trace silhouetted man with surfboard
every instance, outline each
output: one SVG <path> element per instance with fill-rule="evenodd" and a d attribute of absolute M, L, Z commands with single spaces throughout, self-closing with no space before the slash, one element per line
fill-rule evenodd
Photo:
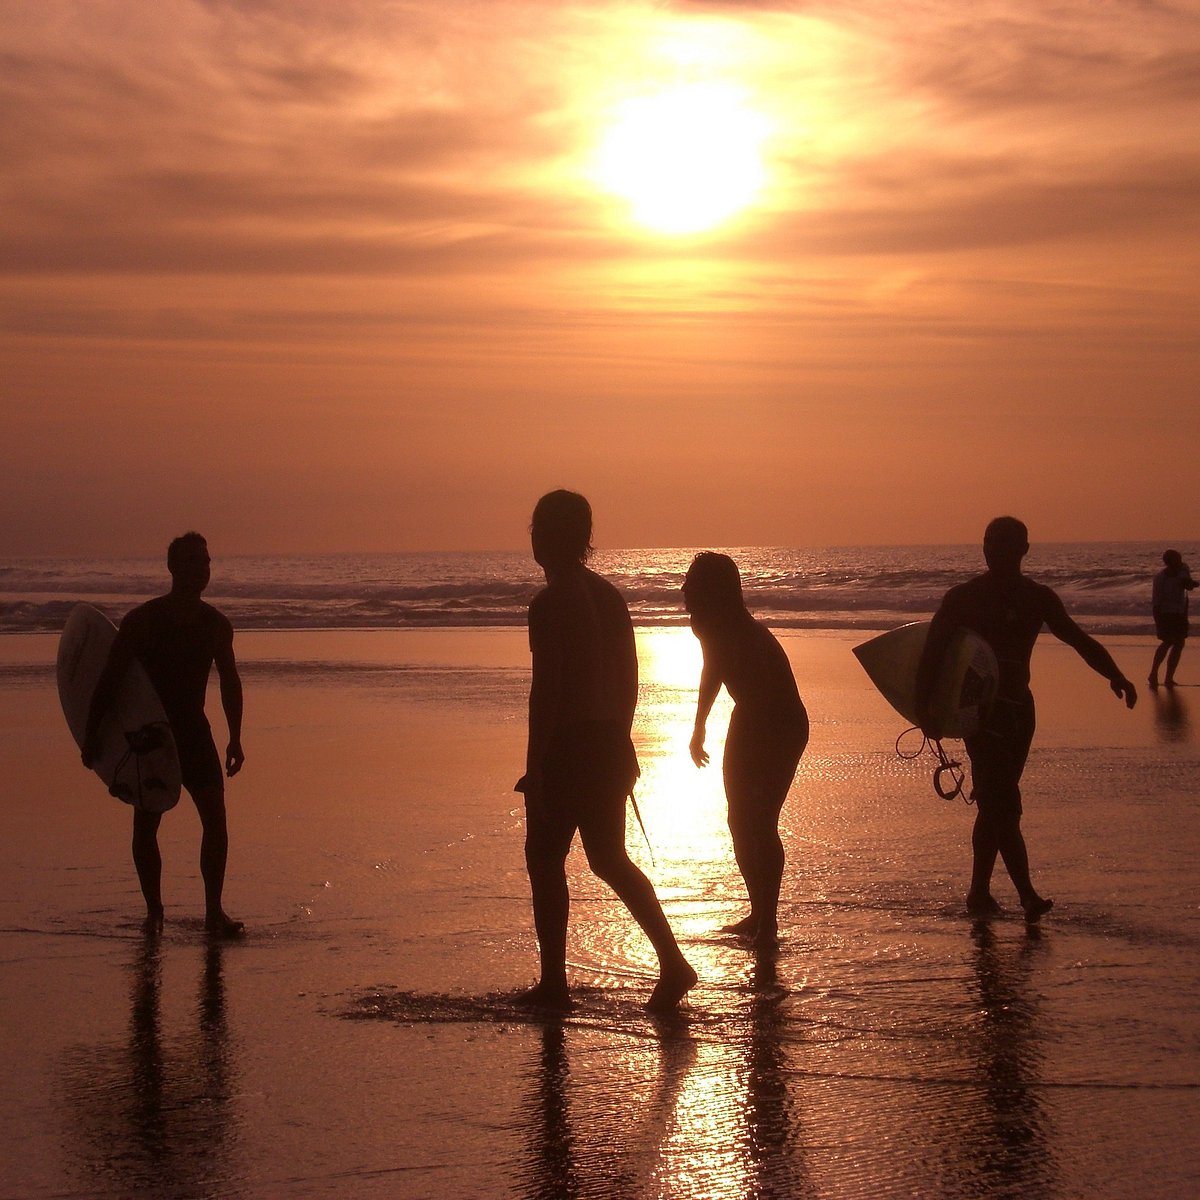
<path fill-rule="evenodd" d="M 1034 699 L 1029 687 L 1031 654 L 1043 625 L 1069 646 L 1094 670 L 1109 680 L 1112 691 L 1132 709 L 1137 693 L 1106 650 L 1070 618 L 1055 591 L 1024 576 L 1020 567 L 1029 547 L 1026 525 L 1012 517 L 998 517 L 988 524 L 982 544 L 988 571 L 947 592 L 932 622 L 918 674 L 917 692 L 922 731 L 933 740 L 942 734 L 928 713 L 939 667 L 956 629 L 971 629 L 990 644 L 998 660 L 1000 677 L 996 700 L 980 731 L 964 741 L 971 761 L 972 795 L 978 810 L 972 834 L 973 872 L 966 904 L 970 913 L 984 917 L 1000 910 L 989 888 L 997 854 L 1001 857 L 1020 897 L 1027 921 L 1035 922 L 1053 907 L 1053 901 L 1042 897 L 1031 883 L 1027 852 L 1020 826 L 1022 812 L 1020 782 L 1035 729 Z"/>
<path fill-rule="evenodd" d="M 566 943 L 570 902 L 565 865 L 574 834 L 578 831 L 592 871 L 618 894 L 658 954 L 660 975 L 647 1007 L 659 1011 L 673 1009 L 698 979 L 680 950 L 650 882 L 629 858 L 625 846 L 625 807 L 640 770 L 630 735 L 638 691 L 638 666 L 633 628 L 627 606 L 617 589 L 585 565 L 591 554 L 592 514 L 587 499 L 576 493 L 559 489 L 542 497 L 535 506 L 531 528 L 532 552 L 548 581 L 529 607 L 529 633 L 532 661 L 526 772 L 516 786 L 526 800 L 526 862 L 530 880 L 541 970 L 539 983 L 519 998 L 523 1005 L 561 1011 L 571 1006 L 566 971 Z"/>
<path fill-rule="evenodd" d="M 95 756 L 97 732 L 122 676 L 134 658 L 141 663 L 159 695 L 172 730 L 181 767 L 182 782 L 196 805 L 202 824 L 200 864 L 206 895 L 206 930 L 220 937 L 239 936 L 244 926 L 224 913 L 222 899 L 228 844 L 222 765 L 204 709 L 207 684 L 213 664 L 217 667 L 222 705 L 230 734 L 223 769 L 232 778 L 245 761 L 241 745 L 242 689 L 233 649 L 233 628 L 225 616 L 200 598 L 210 580 L 210 558 L 205 538 L 192 531 L 174 540 L 168 548 L 167 563 L 172 579 L 171 591 L 130 611 L 121 623 L 106 666 L 93 696 L 81 757 L 87 767 Z M 157 838 L 161 814 L 134 808 L 132 854 L 147 908 L 146 931 L 154 933 L 162 930 L 161 859 Z"/>

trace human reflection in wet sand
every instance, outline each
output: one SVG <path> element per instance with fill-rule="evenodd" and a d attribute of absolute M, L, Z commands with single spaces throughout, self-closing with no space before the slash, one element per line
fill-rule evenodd
<path fill-rule="evenodd" d="M 1191 737 L 1190 720 L 1187 705 L 1178 688 L 1153 691 L 1155 725 L 1159 740 L 1165 743 L 1187 743 Z"/>
<path fill-rule="evenodd" d="M 226 1149 L 231 1141 L 230 1060 L 221 942 L 212 939 L 205 949 L 196 1006 L 196 1036 L 179 1042 L 164 1036 L 162 1013 L 162 966 L 159 937 L 146 936 L 133 962 L 128 1045 L 123 1048 L 104 1046 L 82 1051 L 67 1070 L 81 1168 L 86 1177 L 128 1196 L 217 1195 L 230 1183 Z"/>
<path fill-rule="evenodd" d="M 521 1122 L 526 1132 L 528 1155 L 521 1194 L 533 1200 L 570 1200 L 575 1197 L 619 1197 L 628 1200 L 671 1192 L 663 1189 L 664 1175 L 663 1153 L 684 1083 L 695 1060 L 696 1048 L 682 1023 L 667 1016 L 660 1024 L 658 1075 L 648 1096 L 638 1080 L 627 1076 L 614 1087 L 612 1079 L 573 1079 L 567 1045 L 568 1035 L 582 1042 L 590 1035 L 587 1029 L 569 1031 L 562 1021 L 551 1020 L 542 1026 L 539 1058 L 531 1076 L 533 1083 Z M 602 1067 L 607 1056 L 593 1052 L 576 1057 L 584 1069 Z M 649 1046 L 637 1045 L 631 1058 L 647 1057 Z"/>
<path fill-rule="evenodd" d="M 964 1144 L 969 1152 L 969 1170 L 976 1184 L 963 1186 L 961 1194 L 1042 1196 L 1055 1194 L 1057 1169 L 1047 1128 L 1048 1118 L 1040 1098 L 1041 1037 L 1030 987 L 1030 974 L 1042 944 L 1040 931 L 1030 927 L 1018 943 L 1002 942 L 988 920 L 974 921 L 971 935 L 975 945 L 974 963 L 979 1004 L 979 1021 L 970 1047 L 977 1057 L 977 1077 L 983 1081 L 982 1111 L 964 1121 Z"/>
<path fill-rule="evenodd" d="M 790 1022 L 783 1008 L 788 993 L 778 980 L 778 955 L 771 947 L 757 950 L 754 965 L 747 1058 L 746 1125 L 750 1195 L 800 1198 L 817 1195 L 804 1152 L 801 1123 L 788 1089 L 789 1062 L 784 1046 Z"/>

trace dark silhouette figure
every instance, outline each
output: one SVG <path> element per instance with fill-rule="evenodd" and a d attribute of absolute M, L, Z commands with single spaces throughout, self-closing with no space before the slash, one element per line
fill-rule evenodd
<path fill-rule="evenodd" d="M 632 623 L 625 603 L 616 588 L 585 566 L 591 551 L 592 514 L 585 497 L 561 489 L 544 496 L 535 507 L 531 529 L 532 551 L 548 582 L 529 607 L 529 629 L 532 664 L 526 773 L 516 788 L 525 794 L 527 825 L 525 849 L 541 963 L 540 982 L 523 997 L 526 1004 L 561 1010 L 570 1005 L 566 971 L 566 943 L 569 901 L 565 862 L 577 829 L 592 870 L 616 892 L 650 940 L 659 958 L 660 976 L 648 1005 L 655 1010 L 672 1009 L 696 982 L 696 974 L 681 953 L 650 882 L 627 856 L 624 842 L 626 801 L 640 772 L 630 734 L 637 697 L 638 668 Z"/>
<path fill-rule="evenodd" d="M 1031 882 L 1027 850 L 1020 826 L 1022 811 L 1020 781 L 1035 730 L 1035 707 L 1029 686 L 1031 653 L 1043 625 L 1077 652 L 1091 668 L 1109 680 L 1112 691 L 1132 709 L 1137 699 L 1135 690 L 1100 643 L 1082 631 L 1069 616 L 1055 591 L 1024 576 L 1020 567 L 1029 547 L 1026 525 L 1012 517 L 998 517 L 988 524 L 982 545 L 988 571 L 947 592 L 933 621 L 918 672 L 918 709 L 924 734 L 934 740 L 942 735 L 929 710 L 939 667 L 955 631 L 964 628 L 979 634 L 994 650 L 1001 670 L 997 696 L 980 732 L 964 740 L 971 763 L 972 796 L 978 808 L 972 836 L 973 870 L 966 906 L 972 914 L 985 916 L 1000 910 L 989 888 L 996 858 L 999 853 L 1017 890 L 1027 921 L 1036 922 L 1054 903 L 1040 895 Z"/>
<path fill-rule="evenodd" d="M 1158 673 L 1165 660 L 1166 668 L 1163 684 L 1169 689 L 1175 686 L 1175 675 L 1189 632 L 1188 608 L 1189 602 L 1188 593 L 1197 586 L 1178 550 L 1168 549 L 1162 555 L 1164 567 L 1154 578 L 1152 592 L 1152 612 L 1156 634 L 1161 642 L 1155 651 L 1148 682 L 1151 689 L 1159 687 Z"/>
<path fill-rule="evenodd" d="M 222 957 L 228 946 L 220 939 L 210 940 L 204 948 L 194 1014 L 194 1032 L 173 1031 L 163 1010 L 162 941 L 156 935 L 142 938 L 132 968 L 128 1033 L 125 1045 L 88 1047 L 74 1054 L 66 1077 L 79 1164 L 86 1175 L 82 1190 L 87 1194 L 133 1196 L 205 1196 L 237 1193 L 229 1178 L 229 1149 L 236 1139 L 232 1105 L 234 1060 L 226 1012 Z"/>
<path fill-rule="evenodd" d="M 161 699 L 176 742 L 183 784 L 196 805 L 202 824 L 200 863 L 206 898 L 206 930 L 218 936 L 238 936 L 243 930 L 242 924 L 229 918 L 221 906 L 228 848 L 222 765 L 203 706 L 211 667 L 216 664 L 229 738 L 224 764 L 225 773 L 233 777 L 245 761 L 241 745 L 242 689 L 233 649 L 233 629 L 227 618 L 200 598 L 210 580 L 210 558 L 205 538 L 191 531 L 170 543 L 166 562 L 172 578 L 171 592 L 137 607 L 125 616 L 94 694 L 81 756 L 85 767 L 95 758 L 98 729 L 126 670 L 135 658 L 142 664 Z M 161 815 L 134 808 L 132 854 L 147 908 L 145 927 L 149 932 L 161 931 L 164 911 L 161 893 L 161 858 L 157 837 Z"/>
<path fill-rule="evenodd" d="M 748 891 L 750 914 L 724 930 L 745 936 L 761 947 L 778 941 L 777 911 L 785 857 L 778 830 L 779 817 L 809 735 L 809 721 L 784 650 L 766 626 L 755 620 L 744 604 L 738 567 L 728 555 L 706 552 L 695 556 L 683 583 L 684 601 L 704 656 L 690 754 L 699 768 L 710 761 L 704 746 L 706 721 L 723 684 L 734 701 L 723 757 L 723 776 L 728 805 L 728 820 L 736 859 Z"/>

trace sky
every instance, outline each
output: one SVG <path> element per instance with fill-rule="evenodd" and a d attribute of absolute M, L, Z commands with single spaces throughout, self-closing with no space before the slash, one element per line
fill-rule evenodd
<path fill-rule="evenodd" d="M 155 553 L 183 528 L 204 531 L 215 554 L 521 548 L 536 497 L 564 485 L 592 499 L 598 546 L 720 546 L 970 542 L 997 512 L 1023 516 L 1035 541 L 1196 538 L 1196 449 L 1200 421 L 1200 4 L 1082 0 L 815 0 L 811 3 L 573 3 L 569 0 L 4 0 L 0 23 L 0 556 Z"/>

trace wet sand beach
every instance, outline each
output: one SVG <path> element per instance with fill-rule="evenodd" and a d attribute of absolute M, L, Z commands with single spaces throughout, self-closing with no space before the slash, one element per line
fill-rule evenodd
<path fill-rule="evenodd" d="M 536 963 L 515 781 L 522 768 L 528 657 L 522 630 L 239 634 L 247 703 L 244 772 L 228 786 L 231 838 L 227 909 L 249 927 L 244 941 L 210 944 L 202 931 L 197 818 L 187 798 L 162 823 L 167 932 L 150 943 L 139 934 L 140 900 L 128 857 L 129 816 L 78 763 L 53 691 L 53 636 L 0 638 L 0 833 L 7 884 L 0 899 L 0 982 L 4 1075 L 0 1088 L 0 1195 L 27 1197 L 751 1197 L 1191 1197 L 1200 1171 L 1200 1019 L 1200 892 L 1197 888 L 1200 687 L 1144 695 L 1132 714 L 1068 650 L 1044 639 L 1033 660 L 1040 729 L 1026 777 L 1025 826 L 1036 882 L 1058 905 L 1038 929 L 1027 931 L 1005 877 L 995 883 L 1009 917 L 982 925 L 963 915 L 973 809 L 934 796 L 931 761 L 902 762 L 892 747 L 904 724 L 872 689 L 849 650 L 865 633 L 783 632 L 814 730 L 783 817 L 787 862 L 779 956 L 759 959 L 717 929 L 743 911 L 717 765 L 728 709 L 723 698 L 709 723 L 713 766 L 697 772 L 687 756 L 700 654 L 686 629 L 640 631 L 643 690 L 635 734 L 644 773 L 637 795 L 650 847 L 630 816 L 629 849 L 651 876 L 701 982 L 675 1019 L 653 1019 L 643 1010 L 654 976 L 650 947 L 574 852 L 570 960 L 578 1007 L 563 1020 L 540 1020 L 511 1006 L 511 992 L 532 982 Z M 1143 679 L 1154 642 L 1132 637 L 1106 640 L 1130 678 Z"/>

